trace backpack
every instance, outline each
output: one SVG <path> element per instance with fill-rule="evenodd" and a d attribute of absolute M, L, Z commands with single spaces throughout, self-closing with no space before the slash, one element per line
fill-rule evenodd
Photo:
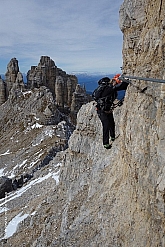
<path fill-rule="evenodd" d="M 92 95 L 92 96 L 96 102 L 99 98 L 100 98 L 102 93 L 104 90 L 106 86 L 107 85 L 99 85 L 94 91 Z"/>
<path fill-rule="evenodd" d="M 92 96 L 97 103 L 97 108 L 103 111 L 110 111 L 111 108 L 113 104 L 113 102 L 116 98 L 117 97 L 117 93 L 114 91 L 109 95 L 104 97 L 100 97 L 102 96 L 102 93 L 107 85 L 99 85 L 98 88 L 95 89 L 92 95 Z"/>

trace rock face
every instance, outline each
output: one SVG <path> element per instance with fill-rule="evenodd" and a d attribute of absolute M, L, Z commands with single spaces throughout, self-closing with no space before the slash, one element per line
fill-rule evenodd
<path fill-rule="evenodd" d="M 1 177 L 0 178 L 0 199 L 5 197 L 5 193 L 8 193 L 12 191 L 13 190 L 12 185 L 12 180 L 4 176 L 3 176 Z"/>
<path fill-rule="evenodd" d="M 38 65 L 39 66 L 32 66 L 30 71 L 28 71 L 27 80 L 27 87 L 31 89 L 42 86 L 47 86 L 52 93 L 52 94 L 55 99 L 57 105 L 61 112 L 68 113 L 71 111 L 71 118 L 74 123 L 76 122 L 76 115 L 82 104 L 89 102 L 91 100 L 89 95 L 87 95 L 86 90 L 81 89 L 81 95 L 79 94 L 76 95 L 81 97 L 80 98 L 76 97 L 76 99 L 74 96 L 78 83 L 76 76 L 65 74 L 67 73 L 56 66 L 53 60 L 46 56 L 42 56 Z M 78 87 L 80 88 L 80 84 Z M 72 107 L 75 106 L 75 108 Z"/>
<path fill-rule="evenodd" d="M 28 79 L 27 86 L 24 84 L 22 75 L 19 71 L 18 62 L 15 58 L 11 60 L 7 67 L 6 78 L 4 82 L 0 77 L 0 91 L 1 95 L 0 116 L 0 129 L 1 143 L 0 168 L 10 170 L 15 170 L 16 163 L 21 162 L 22 156 L 18 159 L 17 154 L 17 146 L 15 142 L 20 143 L 20 148 L 23 149 L 29 145 L 29 141 L 32 142 L 32 146 L 38 146 L 48 134 L 52 139 L 42 155 L 43 160 L 39 159 L 36 165 L 30 165 L 32 169 L 26 171 L 21 169 L 20 168 L 16 175 L 15 172 L 10 172 L 9 176 L 13 176 L 12 187 L 14 190 L 21 187 L 26 182 L 32 178 L 37 169 L 47 165 L 59 151 L 66 149 L 68 140 L 75 126 L 77 113 L 83 103 L 89 100 L 84 89 L 79 89 L 83 95 L 83 99 L 79 93 L 80 100 L 73 97 L 73 92 L 76 90 L 77 80 L 76 76 L 70 76 L 60 69 L 57 68 L 52 60 L 48 57 L 41 57 L 39 65 L 33 71 L 28 73 Z M 35 149 L 30 148 L 29 153 L 31 156 L 35 155 Z M 17 132 L 20 132 L 19 136 L 16 141 L 14 137 Z M 35 138 L 35 134 L 38 134 L 37 140 L 33 143 L 32 139 Z M 11 150 L 14 146 L 14 150 L 9 155 L 7 150 Z M 33 129 L 46 129 L 43 131 L 33 131 Z M 56 143 L 51 147 L 53 138 Z M 4 189 L 3 196 L 9 191 Z M 75 107 L 70 108 L 73 101 Z M 28 134 L 28 139 L 26 138 L 26 134 Z M 10 137 L 12 141 L 10 142 Z"/>
<path fill-rule="evenodd" d="M 23 81 L 23 77 L 21 73 L 19 72 L 18 71 L 17 76 L 15 82 L 13 83 L 11 88 L 9 92 L 9 98 L 16 98 L 21 97 L 22 93 L 26 91 L 25 89 L 25 85 Z"/>
<path fill-rule="evenodd" d="M 136 246 L 141 247 L 152 247 L 159 246 L 164 247 L 165 239 L 164 219 L 165 205 L 165 99 L 163 84 L 134 81 L 128 87 L 123 105 L 114 111 L 116 126 L 116 133 L 119 137 L 114 142 L 111 150 L 104 149 L 102 143 L 102 131 L 101 124 L 96 112 L 94 101 L 82 106 L 77 115 L 77 125 L 68 142 L 68 148 L 57 153 L 50 152 L 52 147 L 56 147 L 57 141 L 65 143 L 67 134 L 69 133 L 67 121 L 62 121 L 55 125 L 55 129 L 51 126 L 43 126 L 37 129 L 37 115 L 30 116 L 36 121 L 35 129 L 30 123 L 30 128 L 15 132 L 13 128 L 13 123 L 8 122 L 3 124 L 1 154 L 1 173 L 7 176 L 18 173 L 30 173 L 30 169 L 44 160 L 47 165 L 37 167 L 32 179 L 19 190 L 9 193 L 7 198 L 0 200 L 0 240 L 3 246 L 46 246 L 54 247 L 75 246 L 124 247 Z M 156 0 L 153 4 L 148 0 L 142 1 L 126 0 L 121 7 L 120 14 L 120 25 L 124 34 L 123 53 L 124 62 L 123 69 L 126 74 L 162 78 L 164 73 L 162 64 L 164 44 L 164 37 L 161 33 L 165 30 L 162 25 L 165 9 L 164 2 Z M 152 44 L 156 41 L 150 39 L 147 55 L 148 59 L 143 56 L 142 34 L 148 33 L 150 28 L 150 34 L 154 35 L 155 30 L 159 30 L 159 36 L 157 48 L 158 56 L 153 58 Z M 17 228 L 13 233 L 8 231 L 14 221 Z M 138 39 L 142 47 L 137 52 L 136 47 Z M 142 93 L 136 88 L 143 88 L 147 86 L 147 90 Z M 10 149 L 8 143 L 9 139 L 13 144 Z M 19 105 L 21 115 L 23 106 Z M 48 156 L 53 158 L 47 163 Z M 8 107 L 6 111 L 11 114 Z M 145 68 L 151 68 L 150 72 Z M 7 107 L 6 101 L 3 107 Z M 151 16 L 156 21 L 152 21 Z M 150 52 L 154 62 L 150 57 Z"/>
<path fill-rule="evenodd" d="M 120 27 L 124 35 L 123 52 L 123 67 L 124 71 L 131 75 L 137 75 L 147 77 L 162 78 L 165 74 L 164 65 L 165 67 L 165 46 L 164 48 L 165 40 L 165 18 L 164 20 L 165 8 L 164 1 L 157 0 L 153 2 L 149 1 L 150 0 L 144 1 L 145 0 L 135 1 L 125 0 L 122 5 L 120 9 Z"/>
<path fill-rule="evenodd" d="M 83 88 L 78 84 L 77 84 L 75 92 L 73 93 L 71 105 L 71 116 L 72 122 L 76 124 L 75 117 L 76 114 L 76 117 L 79 110 L 83 104 L 84 101 L 87 102 L 91 101 L 89 100 L 89 96 L 86 94 L 86 90 Z"/>
<path fill-rule="evenodd" d="M 6 100 L 6 88 L 5 83 L 0 76 L 0 105 L 4 103 Z"/>
<path fill-rule="evenodd" d="M 91 98 L 86 92 L 83 88 L 78 90 L 82 92 L 77 94 L 77 88 L 82 88 L 78 84 L 77 77 L 73 75 L 69 75 L 64 71 L 56 66 L 54 61 L 50 57 L 46 56 L 42 56 L 38 65 L 39 66 L 32 66 L 30 71 L 28 71 L 27 76 L 27 84 L 25 85 L 23 81 L 23 76 L 19 71 L 18 60 L 15 58 L 11 59 L 7 67 L 7 71 L 5 75 L 5 82 L 0 77 L 0 105 L 2 105 L 8 98 L 12 99 L 16 99 L 23 96 L 23 93 L 28 92 L 28 90 L 33 90 L 38 89 L 44 86 L 49 90 L 52 95 L 54 101 L 59 110 L 65 114 L 70 115 L 70 119 L 75 125 L 77 113 L 80 108 L 82 104 L 89 102 Z M 45 114 L 51 114 L 51 111 L 47 108 Z M 77 97 L 74 97 L 76 93 Z"/>
<path fill-rule="evenodd" d="M 7 71 L 5 75 L 6 91 L 6 99 L 8 98 L 10 91 L 13 85 L 16 81 L 17 75 L 19 71 L 18 60 L 16 58 L 12 58 L 7 66 Z"/>
<path fill-rule="evenodd" d="M 46 86 L 49 88 L 53 95 L 54 95 L 55 91 L 55 81 L 57 73 L 57 68 L 55 65 L 54 61 L 47 56 L 42 56 L 38 65 L 39 66 L 33 66 L 32 65 L 31 70 L 28 71 L 27 76 L 27 84 L 28 88 L 32 89 L 36 87 L 45 86 Z"/>
<path fill-rule="evenodd" d="M 23 81 L 23 77 L 21 73 L 22 72 L 19 72 L 18 60 L 16 58 L 12 58 L 7 66 L 7 71 L 5 75 L 5 80 L 4 82 L 1 78 L 0 81 L 0 105 L 1 105 L 10 97 L 19 97 L 24 89 L 25 91 L 25 86 Z"/>

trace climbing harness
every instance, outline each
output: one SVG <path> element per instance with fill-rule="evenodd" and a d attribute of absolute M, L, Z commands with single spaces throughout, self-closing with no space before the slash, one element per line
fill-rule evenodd
<path fill-rule="evenodd" d="M 130 84 L 137 89 L 138 92 L 143 93 L 147 90 L 147 87 L 145 87 L 142 89 L 136 85 L 135 85 L 129 80 L 131 79 L 136 80 L 140 80 L 154 82 L 161 83 L 165 83 L 165 80 L 161 79 L 149 78 L 134 76 L 128 76 L 124 74 L 118 74 L 112 79 L 116 79 L 115 80 L 117 79 L 119 82 L 123 82 L 122 81 Z M 108 113 L 112 112 L 115 108 L 122 105 L 124 100 L 125 96 L 116 103 L 112 103 L 112 104 L 109 110 L 104 112 Z"/>
<path fill-rule="evenodd" d="M 112 103 L 111 108 L 110 106 L 110 110 L 107 111 L 103 111 L 108 114 L 109 113 L 113 112 L 114 109 L 119 106 L 119 107 L 123 104 L 124 98 L 125 96 L 116 103 Z"/>
<path fill-rule="evenodd" d="M 121 106 L 123 103 L 125 96 L 123 98 L 119 100 L 116 104 L 114 102 L 113 105 L 113 109 L 117 107 L 117 106 Z"/>
<path fill-rule="evenodd" d="M 113 92 L 111 95 L 100 98 L 96 100 L 98 106 L 102 111 L 107 112 L 111 111 L 114 104 L 113 101 L 114 101 L 116 97 L 116 93 Z"/>

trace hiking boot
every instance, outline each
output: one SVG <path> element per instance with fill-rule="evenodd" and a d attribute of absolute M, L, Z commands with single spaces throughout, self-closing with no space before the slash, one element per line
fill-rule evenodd
<path fill-rule="evenodd" d="M 110 144 L 106 144 L 105 143 L 104 148 L 109 149 L 112 147 Z"/>
<path fill-rule="evenodd" d="M 115 137 L 111 137 L 111 141 L 114 141 L 115 139 Z"/>

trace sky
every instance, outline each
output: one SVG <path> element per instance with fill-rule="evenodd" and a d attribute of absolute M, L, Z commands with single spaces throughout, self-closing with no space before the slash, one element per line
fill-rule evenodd
<path fill-rule="evenodd" d="M 122 65 L 122 48 L 123 36 L 119 26 L 119 9 L 123 0 L 73 0 L 0 0 L 1 6 L 1 19 L 0 32 L 1 36 L 0 43 L 0 74 L 4 74 L 7 70 L 7 65 L 12 57 L 16 57 L 19 63 L 19 68 L 22 73 L 26 73 L 34 65 L 38 65 L 41 56 L 49 56 L 55 63 L 57 67 L 69 73 L 76 73 L 80 72 L 93 73 L 114 73 L 119 72 Z"/>

